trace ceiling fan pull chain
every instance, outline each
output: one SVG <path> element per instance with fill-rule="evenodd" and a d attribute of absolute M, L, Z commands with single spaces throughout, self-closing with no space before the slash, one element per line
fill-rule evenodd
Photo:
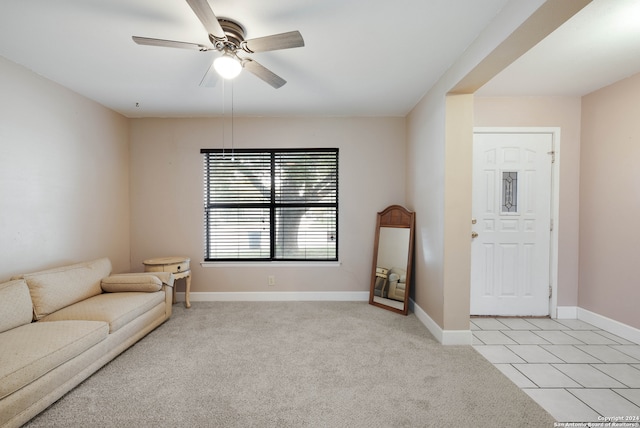
<path fill-rule="evenodd" d="M 233 148 L 233 79 L 231 82 L 231 162 L 235 161 L 234 157 Z"/>
<path fill-rule="evenodd" d="M 223 158 L 225 158 L 225 138 L 226 140 L 225 129 L 226 115 L 225 108 L 226 100 L 225 91 L 226 83 L 225 79 L 223 79 L 222 86 L 223 98 L 222 96 L 223 103 L 222 114 L 223 112 L 222 119 L 223 128 L 222 133 L 222 140 Z"/>

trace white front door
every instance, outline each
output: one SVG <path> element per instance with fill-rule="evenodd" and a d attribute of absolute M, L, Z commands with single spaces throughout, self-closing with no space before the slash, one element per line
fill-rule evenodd
<path fill-rule="evenodd" d="M 551 186 L 553 139 L 552 133 L 474 133 L 473 154 L 473 181 L 472 228 L 472 248 L 470 313 L 474 315 L 544 316 L 549 314 L 550 272 Z"/>

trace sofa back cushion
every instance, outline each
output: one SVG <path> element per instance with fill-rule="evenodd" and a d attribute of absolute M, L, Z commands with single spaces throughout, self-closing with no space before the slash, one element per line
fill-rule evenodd
<path fill-rule="evenodd" d="M 110 275 L 112 267 L 109 258 L 103 258 L 92 261 L 65 266 L 44 271 L 22 275 L 28 286 L 33 304 L 33 316 L 35 320 L 39 320 L 47 315 L 72 304 L 102 293 L 100 282 L 102 278 Z"/>
<path fill-rule="evenodd" d="M 29 324 L 32 320 L 32 303 L 27 284 L 24 280 L 14 280 L 0 284 L 0 333 L 24 325 Z"/>

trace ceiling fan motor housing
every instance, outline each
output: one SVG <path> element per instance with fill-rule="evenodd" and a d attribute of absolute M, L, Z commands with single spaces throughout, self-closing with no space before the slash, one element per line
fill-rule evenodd
<path fill-rule="evenodd" d="M 209 38 L 211 42 L 218 50 L 223 51 L 230 50 L 234 52 L 240 48 L 241 44 L 244 40 L 245 34 L 245 30 L 238 22 L 225 18 L 219 18 L 218 21 L 224 32 L 227 40 L 217 38 L 213 35 L 209 33 Z"/>

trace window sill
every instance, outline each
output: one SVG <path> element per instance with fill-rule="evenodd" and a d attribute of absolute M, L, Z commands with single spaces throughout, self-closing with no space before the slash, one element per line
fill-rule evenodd
<path fill-rule="evenodd" d="M 275 268 L 284 267 L 341 267 L 341 261 L 321 262 L 304 262 L 306 261 L 298 262 L 276 261 L 254 262 L 241 262 L 243 261 L 233 262 L 226 261 L 224 262 L 201 262 L 200 266 L 204 268 L 236 267 L 240 267 L 244 268 L 249 267 L 270 267 L 268 268 L 277 267 Z"/>

